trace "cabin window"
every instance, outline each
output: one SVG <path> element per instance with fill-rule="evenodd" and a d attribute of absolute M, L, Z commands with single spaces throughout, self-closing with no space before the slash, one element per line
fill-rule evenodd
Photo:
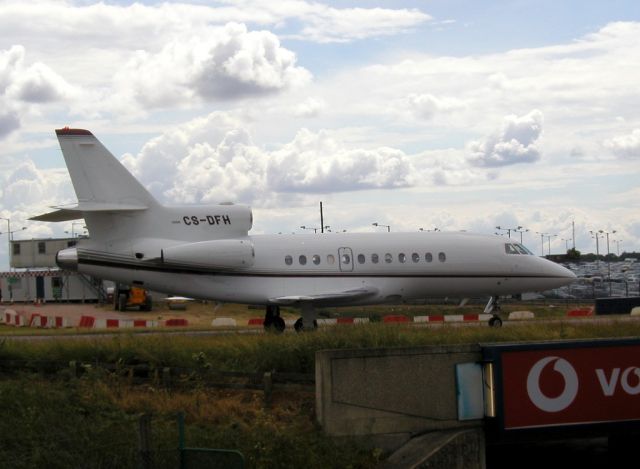
<path fill-rule="evenodd" d="M 371 258 L 372 263 L 377 264 L 379 262 L 379 258 L 378 254 L 373 254 L 372 253 Z"/>
<path fill-rule="evenodd" d="M 392 254 L 388 253 L 386 253 L 385 256 L 385 263 L 390 263 L 392 262 L 393 258 Z"/>
<path fill-rule="evenodd" d="M 426 253 L 425 255 L 425 259 L 428 263 L 432 262 L 433 258 L 432 254 L 430 253 Z"/>
<path fill-rule="evenodd" d="M 351 263 L 351 260 L 349 255 L 347 254 L 342 254 L 341 260 L 342 264 L 343 264 L 347 265 Z"/>
<path fill-rule="evenodd" d="M 293 259 L 291 255 L 286 255 L 285 258 L 285 264 L 288 265 L 292 265 L 293 261 Z"/>
<path fill-rule="evenodd" d="M 398 259 L 400 263 L 405 263 L 406 261 L 406 255 L 404 253 L 400 253 L 398 256 Z"/>
<path fill-rule="evenodd" d="M 327 255 L 327 262 L 329 265 L 333 265 L 335 262 L 335 258 L 332 254 L 328 254 L 330 255 Z"/>
<path fill-rule="evenodd" d="M 412 255 L 412 259 L 414 263 L 418 263 L 420 261 L 420 257 L 418 253 L 413 253 Z"/>
<path fill-rule="evenodd" d="M 307 261 L 307 259 L 305 255 L 300 255 L 299 257 L 299 261 L 300 265 L 306 265 Z"/>
<path fill-rule="evenodd" d="M 366 260 L 366 258 L 364 254 L 358 254 L 357 259 L 359 264 L 364 264 Z"/>
<path fill-rule="evenodd" d="M 446 256 L 444 252 L 441 252 L 438 254 L 438 258 L 440 262 L 445 262 L 446 260 Z"/>
<path fill-rule="evenodd" d="M 312 260 L 313 264 L 318 265 L 319 265 L 321 260 L 320 256 L 316 254 L 317 255 L 313 255 Z"/>

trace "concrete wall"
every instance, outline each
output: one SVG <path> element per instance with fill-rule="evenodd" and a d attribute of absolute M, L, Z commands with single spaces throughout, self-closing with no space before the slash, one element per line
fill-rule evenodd
<path fill-rule="evenodd" d="M 412 434 L 431 431 L 482 426 L 482 420 L 458 422 L 455 374 L 455 364 L 481 361 L 480 346 L 471 345 L 431 346 L 412 348 L 372 349 L 319 351 L 316 355 L 316 409 L 319 422 L 328 434 L 333 436 L 396 435 L 398 442 L 408 439 Z"/>

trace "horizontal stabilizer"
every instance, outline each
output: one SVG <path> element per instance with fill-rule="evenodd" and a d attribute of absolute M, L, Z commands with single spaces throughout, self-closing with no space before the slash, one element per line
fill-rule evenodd
<path fill-rule="evenodd" d="M 93 202 L 81 202 L 72 206 L 67 206 L 51 207 L 57 210 L 33 217 L 29 219 L 35 221 L 56 222 L 74 220 L 84 218 L 84 213 L 89 212 L 110 212 L 133 211 L 147 210 L 148 206 L 141 205 Z"/>

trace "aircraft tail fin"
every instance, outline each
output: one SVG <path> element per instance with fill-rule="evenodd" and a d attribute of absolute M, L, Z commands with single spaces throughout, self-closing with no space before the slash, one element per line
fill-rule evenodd
<path fill-rule="evenodd" d="M 114 205 L 113 209 L 118 210 L 116 206 L 129 207 L 134 206 L 142 209 L 157 205 L 153 197 L 122 165 L 101 143 L 89 130 L 64 128 L 55 130 L 80 206 L 87 204 Z"/>

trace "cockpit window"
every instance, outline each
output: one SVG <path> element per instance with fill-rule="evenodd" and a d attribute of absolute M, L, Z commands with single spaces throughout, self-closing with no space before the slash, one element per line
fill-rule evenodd
<path fill-rule="evenodd" d="M 517 254 L 528 255 L 532 255 L 534 254 L 521 244 L 517 243 L 509 243 L 505 244 L 505 252 L 508 254 Z"/>
<path fill-rule="evenodd" d="M 507 254 L 518 254 L 518 252 L 513 244 L 505 244 L 505 250 Z"/>
<path fill-rule="evenodd" d="M 516 243 L 516 247 L 521 250 L 524 251 L 523 254 L 532 255 L 534 255 L 535 254 L 523 245 L 518 243 L 517 245 Z"/>

